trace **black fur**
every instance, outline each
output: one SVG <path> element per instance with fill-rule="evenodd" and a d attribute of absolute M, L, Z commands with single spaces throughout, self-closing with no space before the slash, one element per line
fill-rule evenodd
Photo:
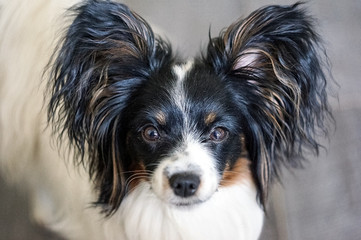
<path fill-rule="evenodd" d="M 54 55 L 49 87 L 51 92 L 48 114 L 49 120 L 54 126 L 54 132 L 60 133 L 60 138 L 69 138 L 71 143 L 78 151 L 80 161 L 89 165 L 89 172 L 99 188 L 99 203 L 110 213 L 116 210 L 129 189 L 127 184 L 135 164 L 144 164 L 147 172 L 153 171 L 160 158 L 176 147 L 182 137 L 181 132 L 186 126 L 170 95 L 170 90 L 176 78 L 171 69 L 174 64 L 181 61 L 172 54 L 169 44 L 155 36 L 147 23 L 124 5 L 110 1 L 88 0 L 72 10 L 75 17 L 57 51 Z M 326 93 L 326 77 L 323 65 L 326 59 L 320 39 L 315 32 L 312 19 L 299 4 L 287 7 L 271 6 L 256 11 L 243 20 L 238 20 L 216 38 L 211 39 L 205 54 L 195 60 L 194 67 L 185 80 L 188 114 L 194 134 L 216 154 L 220 175 L 227 164 L 232 165 L 243 152 L 239 136 L 244 135 L 254 177 L 263 204 L 266 198 L 269 186 L 281 163 L 296 166 L 306 147 L 318 153 L 320 146 L 316 139 L 317 132 L 327 133 L 326 123 L 331 116 Z M 156 126 L 163 137 L 157 144 L 144 142 L 141 137 L 142 131 L 149 125 Z M 209 135 L 214 127 L 221 127 L 227 131 L 227 138 L 219 144 L 209 140 Z M 210 112 L 215 112 L 218 117 L 210 127 L 204 124 L 204 116 Z M 159 109 L 167 116 L 167 124 L 163 126 L 154 120 Z"/>
<path fill-rule="evenodd" d="M 327 135 L 327 124 L 332 117 L 326 93 L 327 77 L 327 57 L 321 40 L 315 31 L 314 20 L 299 3 L 291 6 L 271 6 L 260 9 L 252 13 L 247 19 L 237 21 L 227 29 L 217 38 L 211 39 L 205 61 L 214 66 L 216 73 L 226 77 L 231 85 L 239 104 L 239 110 L 245 118 L 245 126 L 247 145 L 253 164 L 253 170 L 263 201 L 267 198 L 268 184 L 272 181 L 272 177 L 276 175 L 281 163 L 291 166 L 298 166 L 306 148 L 318 154 L 320 146 L 317 140 L 317 135 Z M 255 60 L 244 68 L 237 68 L 235 63 L 248 54 L 254 54 Z M 242 34 L 238 32 L 242 27 Z"/>
<path fill-rule="evenodd" d="M 122 173 L 127 160 L 122 158 L 124 149 L 119 147 L 125 145 L 124 138 L 117 138 L 125 134 L 122 124 L 123 113 L 132 96 L 145 81 L 172 63 L 172 57 L 171 50 L 167 43 L 156 37 L 146 22 L 140 17 L 131 11 L 124 5 L 110 1 L 99 1 L 89 0 L 71 9 L 75 18 L 68 30 L 58 51 L 54 56 L 54 64 L 52 68 L 50 86 L 52 96 L 49 105 L 49 120 L 53 122 L 54 131 L 60 132 L 60 139 L 66 133 L 71 144 L 75 146 L 79 152 L 78 159 L 83 160 L 86 154 L 89 159 L 88 165 L 90 176 L 95 178 L 100 188 L 99 203 L 110 204 L 115 207 L 120 204 L 120 199 L 125 195 L 124 188 L 125 180 Z M 112 193 L 118 196 L 111 199 Z M 113 186 L 116 182 L 117 186 Z"/>

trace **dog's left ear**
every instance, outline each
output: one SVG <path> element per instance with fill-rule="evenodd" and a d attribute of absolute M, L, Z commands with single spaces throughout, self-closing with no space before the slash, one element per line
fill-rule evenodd
<path fill-rule="evenodd" d="M 123 123 L 127 115 L 126 110 L 132 97 L 145 81 L 149 81 L 167 64 L 171 64 L 172 56 L 169 44 L 156 37 L 148 24 L 138 15 L 122 4 L 111 1 L 99 0 L 86 0 L 69 11 L 74 17 L 52 60 L 51 65 L 49 88 L 51 97 L 48 110 L 48 117 L 53 126 L 56 133 L 70 141 L 79 154 L 76 159 L 88 166 L 90 175 L 96 183 L 100 193 L 98 202 L 106 206 L 110 212 L 115 210 L 119 205 L 127 190 L 127 176 L 123 173 L 129 173 L 129 157 L 125 156 L 126 134 L 126 128 Z"/>
<path fill-rule="evenodd" d="M 291 6 L 271 6 L 259 9 L 243 20 L 239 20 L 223 31 L 219 37 L 210 40 L 205 60 L 211 65 L 215 72 L 224 78 L 238 102 L 240 111 L 243 119 L 248 151 L 252 162 L 253 171 L 259 190 L 262 203 L 265 201 L 272 176 L 277 175 L 278 164 L 284 162 L 289 166 L 293 166 L 299 163 L 296 159 L 302 156 L 306 147 L 318 153 L 320 146 L 316 139 L 317 132 L 327 133 L 326 120 L 332 118 L 326 94 L 326 75 L 323 69 L 327 59 L 318 35 L 314 32 L 313 20 L 299 4 Z"/>

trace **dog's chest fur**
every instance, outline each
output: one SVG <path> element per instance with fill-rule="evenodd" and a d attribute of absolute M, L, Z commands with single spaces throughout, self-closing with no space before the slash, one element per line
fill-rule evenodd
<path fill-rule="evenodd" d="M 186 209 L 179 208 L 165 204 L 151 191 L 149 184 L 143 183 L 126 198 L 122 204 L 119 210 L 110 220 L 105 223 L 106 234 L 109 239 L 146 240 L 152 239 L 163 240 L 194 240 L 205 239 L 209 240 L 232 239 L 236 236 L 240 240 L 248 240 L 257 239 L 262 229 L 263 215 L 263 211 L 255 200 L 256 196 L 255 188 L 249 182 L 244 182 L 243 184 L 219 189 L 210 200 L 198 206 L 195 206 L 191 209 Z M 119 235 L 121 232 L 125 234 L 121 238 Z"/>

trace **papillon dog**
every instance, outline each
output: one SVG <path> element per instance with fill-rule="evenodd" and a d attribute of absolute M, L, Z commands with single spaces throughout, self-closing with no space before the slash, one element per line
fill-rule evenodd
<path fill-rule="evenodd" d="M 258 239 L 261 232 L 266 202 L 273 180 L 278 178 L 281 166 L 292 167 L 301 165 L 303 157 L 308 152 L 318 153 L 321 147 L 317 136 L 327 134 L 329 120 L 332 116 L 326 91 L 328 75 L 327 58 L 321 39 L 315 30 L 315 21 L 300 2 L 290 6 L 269 6 L 258 9 L 245 18 L 237 20 L 215 37 L 210 37 L 208 46 L 193 59 L 182 58 L 173 52 L 169 43 L 156 34 L 144 19 L 120 2 L 101 0 L 69 1 L 42 0 L 29 1 L 14 0 L 2 3 L 0 18 L 0 100 L 1 168 L 5 177 L 29 192 L 35 219 L 67 239 L 170 240 L 183 240 Z"/>

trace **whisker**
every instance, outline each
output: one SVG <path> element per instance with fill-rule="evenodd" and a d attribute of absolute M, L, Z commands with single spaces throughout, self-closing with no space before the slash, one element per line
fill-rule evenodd
<path fill-rule="evenodd" d="M 145 173 L 150 174 L 153 172 L 149 170 L 131 170 L 129 171 L 124 171 L 120 172 L 123 174 L 132 173 Z"/>
<path fill-rule="evenodd" d="M 126 189 L 129 189 L 130 184 L 134 181 L 140 179 L 142 179 L 146 176 L 142 175 L 137 175 L 139 176 L 133 176 L 126 181 L 125 186 Z"/>

